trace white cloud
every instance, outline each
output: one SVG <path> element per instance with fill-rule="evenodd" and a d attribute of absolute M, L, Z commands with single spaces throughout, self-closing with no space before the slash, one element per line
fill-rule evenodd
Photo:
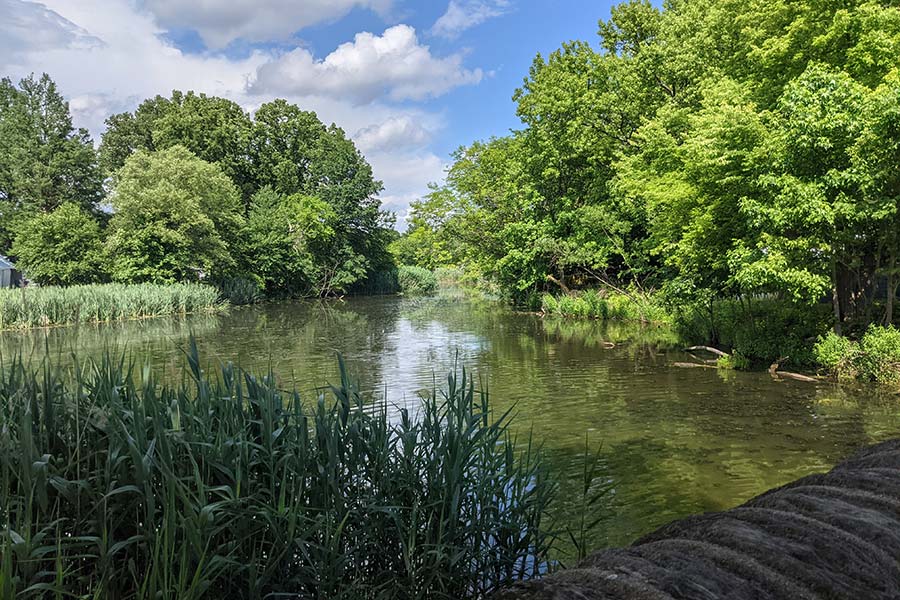
<path fill-rule="evenodd" d="M 388 29 L 380 36 L 366 32 L 358 33 L 353 42 L 344 43 L 322 60 L 316 60 L 307 49 L 298 48 L 259 68 L 249 89 L 253 93 L 281 93 L 301 95 L 320 95 L 352 100 L 358 104 L 366 104 L 385 95 L 393 100 L 420 100 L 441 95 L 458 86 L 477 83 L 484 77 L 481 69 L 468 70 L 462 66 L 462 55 L 456 54 L 441 58 L 433 56 L 428 47 L 419 43 L 415 30 L 407 25 L 398 25 Z"/>
<path fill-rule="evenodd" d="M 422 125 L 419 119 L 406 115 L 392 117 L 382 122 L 371 125 L 358 131 L 353 137 L 360 149 L 364 152 L 382 150 L 391 150 L 401 148 L 421 147 L 427 144 L 432 138 L 432 133 Z"/>
<path fill-rule="evenodd" d="M 447 10 L 434 24 L 431 31 L 435 35 L 451 39 L 458 36 L 462 31 L 478 25 L 492 18 L 505 14 L 509 8 L 510 4 L 509 0 L 450 0 Z"/>
<path fill-rule="evenodd" d="M 260 51 L 241 59 L 230 59 L 221 55 L 185 54 L 165 40 L 162 29 L 152 14 L 136 10 L 130 0 L 46 0 L 41 4 L 19 0 L 0 0 L 0 74 L 17 79 L 32 73 L 48 72 L 69 100 L 75 125 L 87 127 L 98 141 L 107 115 L 133 109 L 144 99 L 158 94 L 169 95 L 173 89 L 190 90 L 230 98 L 250 112 L 273 96 L 247 92 L 247 85 L 259 68 L 279 57 Z M 444 125 L 441 116 L 415 107 L 396 106 L 376 98 L 362 110 L 351 100 L 322 94 L 309 95 L 288 89 L 282 95 L 289 101 L 316 112 L 325 123 L 334 122 L 353 136 L 374 168 L 375 176 L 385 182 L 384 207 L 405 215 L 407 201 L 421 196 L 430 181 L 442 179 L 443 163 L 426 146 L 432 135 Z M 15 47 L 15 54 L 3 50 Z"/>
<path fill-rule="evenodd" d="M 390 153 L 381 153 L 368 158 L 379 177 L 396 182 L 381 198 L 384 207 L 397 215 L 397 228 L 405 231 L 407 215 L 410 203 L 423 197 L 428 191 L 428 183 L 442 181 L 449 164 L 433 153 L 413 153 L 394 152 Z"/>
<path fill-rule="evenodd" d="M 102 44 L 101 41 L 84 30 L 41 4 L 17 0 L 0 0 L 0 12 L 3 16 L 0 20 L 0 56 L 7 56 L 9 61 L 22 59 L 23 49 L 30 48 L 34 49 L 73 48 L 86 48 Z"/>
<path fill-rule="evenodd" d="M 166 27 L 180 27 L 196 30 L 208 47 L 215 49 L 223 48 L 236 39 L 258 42 L 284 39 L 308 26 L 341 18 L 357 7 L 370 9 L 382 14 L 391 8 L 392 0 L 154 0 L 144 0 L 144 6 L 155 16 L 160 24 Z"/>

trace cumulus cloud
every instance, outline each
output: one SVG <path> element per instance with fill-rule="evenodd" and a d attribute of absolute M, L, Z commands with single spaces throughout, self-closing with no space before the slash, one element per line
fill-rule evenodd
<path fill-rule="evenodd" d="M 102 42 L 74 23 L 62 17 L 42 4 L 17 0 L 0 0 L 0 12 L 3 16 L 0 20 L 0 56 L 6 56 L 10 60 L 21 60 L 25 49 L 87 48 L 102 44 Z"/>
<path fill-rule="evenodd" d="M 382 150 L 393 150 L 401 148 L 421 147 L 428 143 L 432 137 L 431 131 L 422 126 L 419 119 L 406 115 L 396 117 L 392 117 L 382 122 L 371 125 L 358 131 L 353 137 L 360 149 L 364 152 Z"/>
<path fill-rule="evenodd" d="M 432 28 L 431 33 L 438 36 L 452 39 L 458 36 L 462 31 L 478 25 L 492 18 L 505 14 L 509 8 L 510 4 L 509 0 L 451 0 L 446 11 L 435 23 Z"/>
<path fill-rule="evenodd" d="M 358 33 L 352 42 L 344 43 L 322 60 L 317 60 L 306 48 L 298 48 L 260 67 L 249 89 L 253 93 L 261 94 L 276 93 L 304 95 L 319 95 L 351 100 L 358 104 L 366 104 L 384 95 L 393 100 L 420 100 L 441 95 L 458 86 L 478 83 L 484 77 L 481 69 L 468 70 L 462 66 L 462 55 L 456 54 L 445 57 L 435 57 L 427 46 L 420 44 L 414 28 L 407 25 L 398 25 L 388 29 L 380 36 L 367 32 Z"/>
<path fill-rule="evenodd" d="M 219 49 L 238 39 L 254 42 L 260 42 L 286 38 L 303 28 L 323 22 L 339 19 L 357 7 L 370 9 L 383 14 L 391 7 L 391 0 L 189 0 L 144 0 L 144 5 L 162 26 L 186 28 L 196 30 L 209 48 Z"/>

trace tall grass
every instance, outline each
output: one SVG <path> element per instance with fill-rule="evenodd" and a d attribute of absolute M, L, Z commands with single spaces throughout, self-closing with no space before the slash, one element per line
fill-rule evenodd
<path fill-rule="evenodd" d="M 47 364 L 35 372 L 18 360 L 6 365 L 0 377 L 0 598 L 172 599 L 269 598 L 366 599 L 484 598 L 503 585 L 544 572 L 551 541 L 544 520 L 556 489 L 542 467 L 541 452 L 525 440 L 515 440 L 508 431 L 509 415 L 493 415 L 487 393 L 477 391 L 467 373 L 447 378 L 446 387 L 423 401 L 420 412 L 389 418 L 385 406 L 365 406 L 341 363 L 341 382 L 309 404 L 277 387 L 272 377 L 257 377 L 225 364 L 214 377 L 205 375 L 193 343 L 185 377 L 180 385 L 158 383 L 147 369 L 138 375 L 124 360 L 102 360 L 69 379 Z"/>
<path fill-rule="evenodd" d="M 0 329 L 39 327 L 84 322 L 99 322 L 189 313 L 214 309 L 220 306 L 218 292 L 214 287 L 198 284 L 139 284 L 135 285 L 117 284 L 102 284 L 65 287 L 39 287 L 19 289 L 0 289 Z"/>
<path fill-rule="evenodd" d="M 585 290 L 576 294 L 555 296 L 546 292 L 541 299 L 541 311 L 545 314 L 573 318 L 629 321 L 653 323 L 671 323 L 671 317 L 663 307 L 651 297 L 639 294 L 629 295 L 609 290 Z"/>

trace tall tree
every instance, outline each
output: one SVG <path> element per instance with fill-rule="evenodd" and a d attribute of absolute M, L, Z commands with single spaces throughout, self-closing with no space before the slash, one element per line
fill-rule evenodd
<path fill-rule="evenodd" d="M 107 246 L 111 258 L 113 279 L 125 282 L 167 282 L 193 280 L 203 277 L 215 278 L 226 276 L 237 268 L 241 253 L 240 234 L 244 224 L 240 196 L 236 187 L 217 165 L 202 160 L 181 145 L 155 152 L 137 151 L 128 158 L 116 176 L 111 197 L 114 211 Z"/>
<path fill-rule="evenodd" d="M 102 180 L 93 144 L 86 130 L 73 128 L 69 107 L 48 75 L 44 74 L 39 79 L 29 75 L 16 86 L 8 79 L 0 80 L 0 252 L 8 251 L 15 224 L 36 214 L 49 212 L 68 202 L 74 203 L 89 211 L 94 211 L 102 195 Z"/>

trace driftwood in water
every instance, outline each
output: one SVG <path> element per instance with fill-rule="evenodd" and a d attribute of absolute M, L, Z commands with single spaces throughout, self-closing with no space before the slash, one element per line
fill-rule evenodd
<path fill-rule="evenodd" d="M 518 585 L 499 595 L 500 600 L 743 600 L 758 599 L 783 600 L 818 599 L 851 600 L 900 598 L 900 438 L 865 449 L 827 473 L 809 476 L 758 496 L 736 509 L 695 516 L 674 522 L 642 538 L 629 547 L 597 552 L 572 569 L 535 581 Z"/>
<path fill-rule="evenodd" d="M 701 368 L 716 369 L 717 367 L 713 365 L 685 362 L 673 362 L 672 366 L 680 368 Z"/>
<path fill-rule="evenodd" d="M 786 378 L 806 382 L 817 383 L 819 380 L 813 377 L 801 374 L 779 370 L 779 363 L 777 362 L 771 365 L 768 370 L 771 376 L 776 379 L 781 378 Z"/>
<path fill-rule="evenodd" d="M 685 351 L 690 352 L 701 350 L 714 354 L 721 357 L 727 357 L 731 355 L 714 347 L 699 345 L 686 348 L 685 347 Z"/>

